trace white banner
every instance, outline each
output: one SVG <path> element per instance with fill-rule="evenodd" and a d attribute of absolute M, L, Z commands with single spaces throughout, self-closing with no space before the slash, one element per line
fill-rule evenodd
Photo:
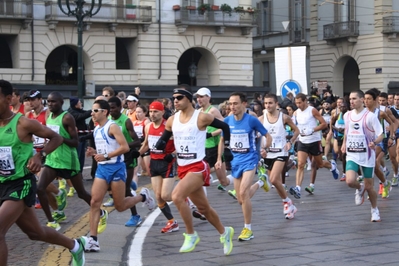
<path fill-rule="evenodd" d="M 275 48 L 275 62 L 276 84 L 276 94 L 279 96 L 284 96 L 287 91 L 291 91 L 295 94 L 299 92 L 306 94 L 308 94 L 307 72 L 306 65 L 306 46 L 299 46 L 297 47 L 293 47 Z M 288 81 L 292 81 L 293 82 L 288 84 L 297 83 L 300 87 L 300 92 L 287 86 Z"/>

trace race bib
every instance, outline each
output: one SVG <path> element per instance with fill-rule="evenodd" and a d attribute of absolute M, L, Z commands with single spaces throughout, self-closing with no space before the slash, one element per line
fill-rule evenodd
<path fill-rule="evenodd" d="M 50 129 L 58 134 L 59 134 L 60 128 L 60 126 L 56 125 L 47 125 L 48 129 L 49 127 Z"/>
<path fill-rule="evenodd" d="M 43 148 L 45 143 L 45 139 L 37 136 L 35 135 L 33 135 L 33 147 L 36 148 Z"/>
<path fill-rule="evenodd" d="M 141 125 L 137 125 L 139 126 L 134 126 L 134 129 L 136 133 L 139 138 L 143 137 L 143 126 Z"/>
<path fill-rule="evenodd" d="M 249 144 L 249 139 L 248 134 L 244 133 L 245 134 L 231 134 L 231 138 L 230 140 L 231 146 L 231 150 L 232 152 L 241 153 L 248 153 L 250 145 Z"/>
<path fill-rule="evenodd" d="M 350 133 L 347 137 L 347 141 L 346 143 L 348 152 L 357 153 L 364 153 L 367 151 L 366 142 L 364 135 L 350 135 Z"/>
<path fill-rule="evenodd" d="M 150 135 L 148 135 L 148 143 L 150 150 L 151 153 L 158 154 L 162 154 L 165 152 L 162 150 L 157 150 L 155 147 L 156 144 L 160 138 L 160 136 Z"/>
<path fill-rule="evenodd" d="M 284 141 L 282 136 L 272 136 L 273 142 L 272 140 L 272 144 L 269 148 L 269 152 L 274 153 L 281 152 L 284 146 L 285 140 L 285 138 L 284 137 Z"/>
<path fill-rule="evenodd" d="M 108 146 L 106 140 L 96 140 L 95 145 L 96 143 L 96 150 L 98 154 L 104 154 L 108 153 L 107 150 L 108 150 L 107 148 Z"/>
<path fill-rule="evenodd" d="M 175 138 L 175 147 L 177 154 L 177 158 L 185 160 L 188 160 L 197 159 L 197 155 L 195 147 L 196 147 L 196 140 L 195 136 L 182 136 L 180 137 Z"/>
<path fill-rule="evenodd" d="M 15 174 L 15 166 L 12 154 L 12 148 L 11 146 L 9 147 L 0 147 L 0 175 L 5 176 L 10 176 L 14 174 Z"/>

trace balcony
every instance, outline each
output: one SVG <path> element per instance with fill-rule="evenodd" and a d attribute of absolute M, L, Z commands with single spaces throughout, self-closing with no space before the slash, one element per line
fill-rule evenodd
<path fill-rule="evenodd" d="M 389 38 L 396 38 L 396 34 L 399 33 L 399 16 L 389 16 L 387 17 L 383 17 L 383 28 L 382 33 L 390 35 L 387 37 Z"/>
<path fill-rule="evenodd" d="M 4 1 L 5 0 L 0 0 L 0 18 L 2 19 L 21 20 L 24 29 L 26 29 L 31 21 L 32 21 L 32 1 L 15 0 L 15 1 L 10 0 Z"/>
<path fill-rule="evenodd" d="M 86 29 L 87 31 L 92 23 L 103 23 L 108 24 L 110 31 L 115 31 L 116 26 L 119 24 L 131 24 L 142 25 L 143 31 L 147 31 L 152 21 L 152 6 L 147 6 L 125 5 L 124 6 L 107 4 L 102 4 L 100 11 L 95 16 L 85 18 L 85 23 Z M 48 1 L 45 4 L 45 19 L 48 24 L 50 29 L 55 29 L 58 22 L 60 21 L 76 23 L 76 18 L 72 16 L 66 16 L 60 9 L 56 2 Z M 75 4 L 70 4 L 71 11 L 75 9 Z M 63 7 L 66 12 L 68 9 L 64 3 Z M 94 10 L 96 10 L 95 6 Z"/>
<path fill-rule="evenodd" d="M 224 34 L 224 27 L 236 27 L 241 28 L 243 35 L 250 35 L 252 28 L 256 26 L 256 20 L 255 22 L 254 12 L 233 12 L 229 13 L 221 11 L 207 11 L 203 12 L 198 10 L 192 10 L 182 9 L 175 11 L 175 24 L 178 28 L 179 33 L 184 33 L 188 26 L 205 26 L 216 27 L 216 34 Z"/>
<path fill-rule="evenodd" d="M 357 38 L 359 35 L 359 21 L 346 21 L 344 22 L 340 22 L 324 25 L 323 32 L 323 39 L 333 43 L 335 40 L 345 38 L 350 42 L 357 42 Z"/>

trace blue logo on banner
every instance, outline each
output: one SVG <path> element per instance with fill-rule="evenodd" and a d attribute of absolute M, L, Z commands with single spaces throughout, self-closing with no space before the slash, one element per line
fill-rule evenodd
<path fill-rule="evenodd" d="M 288 80 L 284 82 L 281 87 L 281 94 L 282 98 L 285 98 L 289 92 L 293 93 L 294 97 L 299 93 L 301 92 L 301 87 L 299 83 L 294 80 Z"/>

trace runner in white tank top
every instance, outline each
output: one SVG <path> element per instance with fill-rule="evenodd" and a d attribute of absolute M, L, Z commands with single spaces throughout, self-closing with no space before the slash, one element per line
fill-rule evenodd
<path fill-rule="evenodd" d="M 345 128 L 344 141 L 340 151 L 347 153 L 346 176 L 346 181 L 349 187 L 356 188 L 355 199 L 356 205 L 361 205 L 364 200 L 364 192 L 367 191 L 371 205 L 371 222 L 377 222 L 381 220 L 377 206 L 377 194 L 374 188 L 373 176 L 375 161 L 375 146 L 382 141 L 384 137 L 382 127 L 375 115 L 363 107 L 364 97 L 364 92 L 360 90 L 350 94 L 350 102 L 352 110 L 344 114 Z M 357 172 L 361 166 L 365 182 L 360 183 L 357 179 Z"/>

